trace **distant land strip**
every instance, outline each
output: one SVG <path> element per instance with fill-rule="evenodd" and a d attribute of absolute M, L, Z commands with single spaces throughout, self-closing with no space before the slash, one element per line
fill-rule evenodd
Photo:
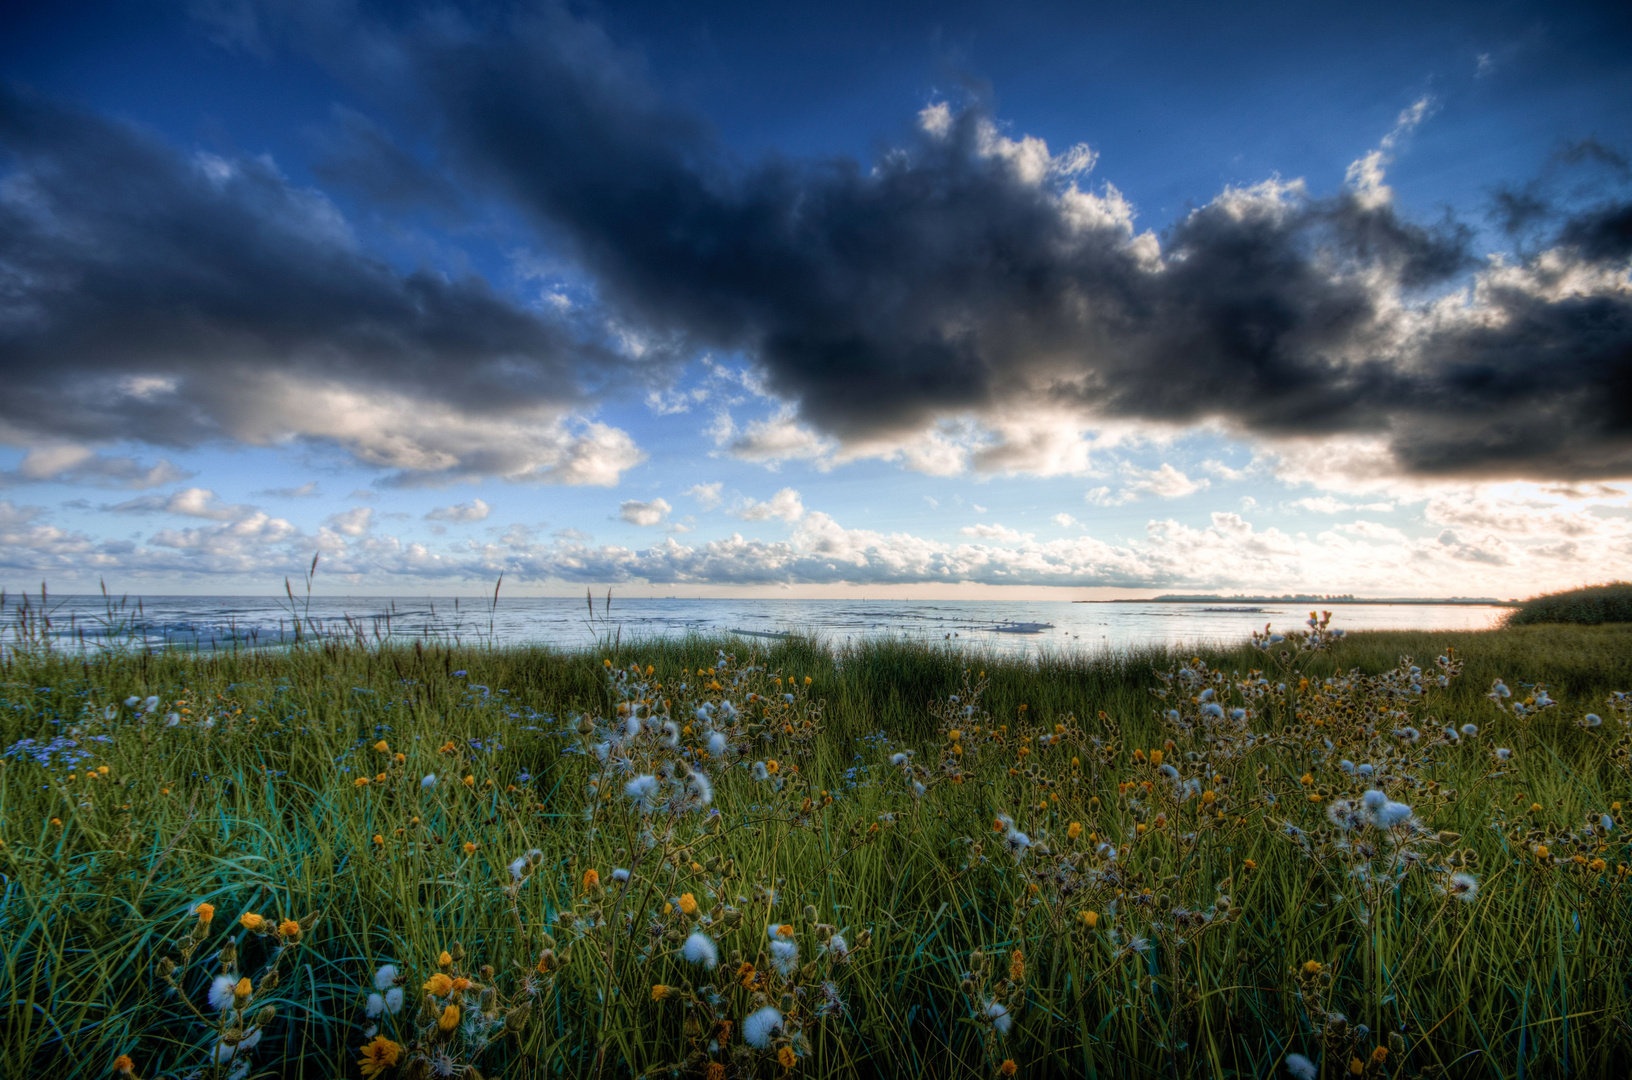
<path fill-rule="evenodd" d="M 1222 596 L 1214 594 L 1167 594 L 1149 598 L 1119 598 L 1104 600 L 1076 600 L 1072 603 L 1228 603 L 1233 604 L 1292 603 L 1390 605 L 1519 606 L 1522 602 L 1516 599 L 1502 600 L 1494 598 L 1460 597 L 1438 598 L 1361 598 L 1350 595 L 1333 596 L 1308 594 L 1286 595 Z"/>

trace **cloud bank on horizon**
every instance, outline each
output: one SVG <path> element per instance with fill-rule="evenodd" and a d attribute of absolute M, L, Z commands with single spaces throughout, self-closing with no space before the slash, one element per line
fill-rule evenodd
<path fill-rule="evenodd" d="M 269 155 L 188 146 L 136 121 L 14 83 L 0 88 L 0 438 L 13 454 L 0 476 L 0 566 L 21 573 L 179 581 L 249 576 L 323 551 L 334 569 L 366 584 L 509 580 L 758 586 L 924 584 L 1307 587 L 1509 593 L 1632 568 L 1632 169 L 1620 145 L 1584 136 L 1536 161 L 1531 180 L 1495 191 L 1484 217 L 1409 215 L 1388 183 L 1397 154 L 1435 118 L 1432 92 L 1409 101 L 1327 194 L 1280 175 L 1225 186 L 1153 231 L 1086 142 L 1057 149 L 1004 123 L 985 93 L 933 94 L 871 158 L 740 153 L 596 23 L 555 5 L 412 9 L 232 2 L 195 9 L 220 50 L 317 62 L 364 106 L 333 105 L 302 180 Z M 984 501 L 995 476 L 1035 521 L 941 521 L 887 530 L 840 525 L 868 513 L 876 476 L 892 514 L 916 482 L 936 512 L 947 497 Z M 283 463 L 263 496 L 321 501 L 303 525 L 216 490 L 233 454 Z M 87 486 L 140 492 L 61 524 L 22 492 Z M 312 469 L 370 479 L 360 498 L 385 495 L 413 512 L 328 503 Z M 616 489 L 597 518 L 524 522 L 598 489 Z M 459 253 L 469 236 L 501 236 L 507 274 Z M 414 490 L 485 484 L 483 498 L 420 508 Z M 157 514 L 172 523 L 135 539 L 110 534 Z M 627 543 L 592 543 L 589 528 L 623 530 Z M 1185 517 L 1140 511 L 1159 502 L 1185 504 Z M 734 469 L 731 486 L 695 473 Z"/>

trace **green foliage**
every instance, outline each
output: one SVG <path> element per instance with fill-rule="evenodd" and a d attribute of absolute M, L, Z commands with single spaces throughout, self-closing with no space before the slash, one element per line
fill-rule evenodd
<path fill-rule="evenodd" d="M 1526 601 L 1512 612 L 1508 620 L 1509 625 L 1518 626 L 1549 624 L 1601 625 L 1613 623 L 1632 623 L 1632 582 L 1614 582 L 1534 597 Z"/>
<path fill-rule="evenodd" d="M 1284 1076 L 1287 1054 L 1303 1053 L 1336 1078 L 1355 1057 L 1370 1076 L 1624 1075 L 1632 1062 L 1632 939 L 1622 803 L 1632 801 L 1625 703 L 1610 696 L 1632 686 L 1632 628 L 1515 627 L 1488 633 L 1355 633 L 1320 651 L 1240 647 L 1012 659 L 875 639 L 839 649 L 790 638 L 754 655 L 739 641 L 608 642 L 603 651 L 310 645 L 278 651 L 77 654 L 30 648 L 7 655 L 0 683 L 0 1050 L 11 1074 L 101 1078 L 127 1053 L 139 1077 L 355 1076 L 371 1024 L 401 1052 L 379 1075 L 551 1076 L 802 1076 L 994 1076 L 1011 1059 L 1022 1076 Z M 1389 799 L 1412 806 L 1414 825 L 1336 828 L 1327 817 L 1372 786 L 1340 761 L 1375 765 Z M 378 967 L 391 963 L 406 994 L 402 1012 L 368 1016 Z M 641 808 L 623 788 L 677 760 L 667 803 Z M 208 1006 L 209 983 L 225 970 L 255 982 L 244 1008 Z M 767 1005 L 785 1018 L 760 1049 L 744 1041 L 744 1020 Z M 218 1046 L 257 1030 L 258 1042 L 237 1061 L 213 1062 Z M 644 728 L 603 765 L 595 747 L 616 742 L 632 711 Z M 715 944 L 716 967 L 686 959 L 693 931 Z M 706 807 L 682 799 L 692 768 L 710 780 Z M 471 983 L 424 1000 L 437 972 Z"/>

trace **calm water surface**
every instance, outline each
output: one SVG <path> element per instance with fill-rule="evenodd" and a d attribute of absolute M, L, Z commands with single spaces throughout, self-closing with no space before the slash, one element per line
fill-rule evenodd
<path fill-rule="evenodd" d="M 866 636 L 891 636 L 975 646 L 1010 653 L 1101 649 L 1156 644 L 1235 642 L 1268 623 L 1281 630 L 1298 628 L 1308 613 L 1308 604 L 1144 603 L 1076 603 L 1056 601 L 872 601 L 736 599 L 621 599 L 614 594 L 609 613 L 598 597 L 592 620 L 583 598 L 500 598 L 495 606 L 488 599 L 322 597 L 297 601 L 297 611 L 324 630 L 380 638 L 582 647 L 615 632 L 625 639 L 739 632 L 746 643 L 789 632 L 806 632 L 836 644 Z M 293 622 L 288 597 L 146 597 L 125 607 L 113 628 L 155 645 L 219 647 L 274 644 L 292 638 Z M 1332 606 L 1334 628 L 1483 630 L 1496 624 L 1508 609 L 1497 606 L 1353 604 Z M 49 598 L 52 636 L 91 644 L 110 636 L 106 603 L 99 596 Z M 7 597 L 7 640 L 16 618 L 16 597 Z"/>

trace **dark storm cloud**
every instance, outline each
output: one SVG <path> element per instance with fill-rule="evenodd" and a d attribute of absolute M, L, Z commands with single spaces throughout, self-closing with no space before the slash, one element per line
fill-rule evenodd
<path fill-rule="evenodd" d="M 601 296 L 624 317 L 710 345 L 750 349 L 776 392 L 798 402 L 801 419 L 844 440 L 906 435 L 946 415 L 1069 403 L 1091 415 L 1186 423 L 1213 420 L 1265 437 L 1354 434 L 1385 438 L 1404 472 L 1569 479 L 1632 473 L 1632 299 L 1624 285 L 1629 202 L 1611 199 L 1563 223 L 1534 254 L 1498 272 L 1473 259 L 1470 229 L 1455 223 L 1413 224 L 1364 187 L 1322 200 L 1286 188 L 1226 193 L 1173 225 L 1155 257 L 1114 214 L 1097 219 L 1066 175 L 1040 175 L 977 104 L 885 151 L 871 168 L 851 160 L 735 162 L 699 121 L 659 100 L 598 31 L 552 8 L 492 29 L 404 33 L 399 47 L 466 174 L 490 181 L 570 247 L 596 278 Z M 1428 302 L 1456 285 L 1473 288 L 1467 303 L 1430 311 Z M 1582 287 L 1565 279 L 1592 264 L 1612 274 Z M 1575 147 L 1577 156 L 1615 167 L 1611 148 Z"/>
<path fill-rule="evenodd" d="M 183 154 L 143 131 L 14 89 L 0 87 L 0 379 L 0 436 L 185 445 L 222 437 L 262 443 L 292 435 L 339 439 L 363 459 L 413 470 L 426 465 L 457 470 L 461 453 L 481 457 L 480 446 L 438 447 L 434 432 L 368 430 L 348 416 L 313 418 L 302 386 L 425 401 L 464 417 L 504 417 L 521 408 L 564 409 L 576 401 L 579 374 L 614 361 L 566 326 L 524 309 L 475 278 L 453 280 L 429 271 L 402 273 L 362 249 L 344 218 L 322 194 L 293 186 L 268 160 Z"/>
<path fill-rule="evenodd" d="M 500 196 L 584 267 L 614 320 L 675 347 L 746 349 L 806 424 L 846 441 L 906 439 L 947 415 L 1011 416 L 1044 407 L 1081 416 L 1184 424 L 1213 421 L 1262 437 L 1361 435 L 1386 440 L 1402 472 L 1572 480 L 1632 474 L 1632 298 L 1626 283 L 1628 201 L 1608 179 L 1588 210 L 1566 210 L 1538 188 L 1514 195 L 1505 217 L 1529 238 L 1516 258 L 1498 266 L 1476 259 L 1466 227 L 1404 220 L 1375 180 L 1322 200 L 1281 184 L 1227 191 L 1156 237 L 1136 237 L 1121 198 L 1105 185 L 1086 191 L 1087 155 L 1047 157 L 1037 143 L 1011 141 L 980 104 L 939 113 L 867 164 L 847 159 L 738 161 L 698 118 L 660 98 L 634 62 L 593 26 L 553 6 L 360 16 L 350 5 L 222 3 L 211 5 L 216 33 L 264 52 L 293 40 L 344 74 L 401 129 L 435 133 L 447 177 L 469 196 Z M 0 103 L 0 136 L 16 156 L 11 195 L 0 206 L 0 271 L 7 279 L 0 357 L 22 386 L 0 419 L 65 432 L 183 440 L 234 428 L 210 392 L 209 373 L 242 364 L 352 373 L 361 385 L 399 384 L 470 410 L 493 409 L 568 382 L 570 341 L 476 283 L 394 273 L 359 250 L 325 200 L 293 189 L 265 165 L 239 160 L 226 178 L 122 127 L 11 96 Z M 359 113 L 342 119 L 353 134 L 326 167 L 382 204 L 444 203 L 454 191 Z M 114 390 L 106 379 L 135 371 L 174 376 L 202 391 Z M 1572 153 L 1614 175 L 1617 151 L 1581 143 Z M 40 375 L 45 356 L 66 366 Z M 472 451 L 467 469 L 492 468 Z"/>

